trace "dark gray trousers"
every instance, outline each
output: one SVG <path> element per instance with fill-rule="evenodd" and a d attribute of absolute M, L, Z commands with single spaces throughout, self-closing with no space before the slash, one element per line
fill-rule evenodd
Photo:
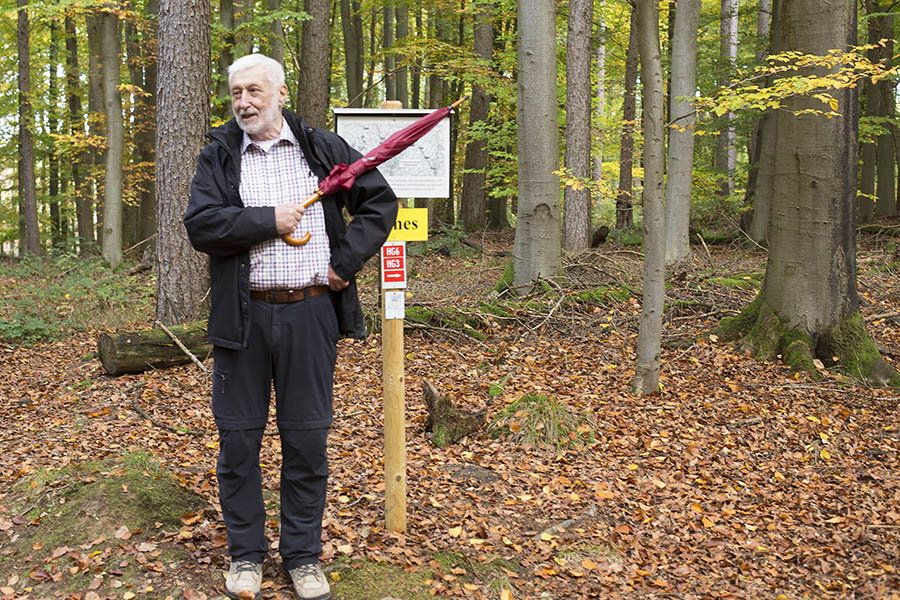
<path fill-rule="evenodd" d="M 249 347 L 245 351 L 214 347 L 213 412 L 219 432 L 220 445 L 217 472 L 220 502 L 228 534 L 229 553 L 233 559 L 262 563 L 268 550 L 265 534 L 265 509 L 262 495 L 259 453 L 268 413 L 272 384 L 275 388 L 277 421 L 282 445 L 280 553 L 286 569 L 317 562 L 321 551 L 321 534 L 328 475 L 326 441 L 332 418 L 332 394 L 338 325 L 329 293 L 288 304 L 272 304 L 255 300 L 251 302 L 251 327 Z"/>

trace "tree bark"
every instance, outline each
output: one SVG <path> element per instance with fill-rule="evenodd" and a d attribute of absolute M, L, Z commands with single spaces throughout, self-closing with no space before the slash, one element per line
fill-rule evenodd
<path fill-rule="evenodd" d="M 304 0 L 304 10 L 313 18 L 302 22 L 301 52 L 298 77 L 297 104 L 299 114 L 312 126 L 323 127 L 327 125 L 330 94 L 330 24 L 331 4 L 330 0 Z"/>
<path fill-rule="evenodd" d="M 596 104 L 595 109 L 597 129 L 594 135 L 595 143 L 593 170 L 594 181 L 598 184 L 603 180 L 603 154 L 604 130 L 606 106 L 606 80 L 605 76 L 606 62 L 606 45 L 605 34 L 606 28 L 602 20 L 603 16 L 602 11 L 599 15 L 598 34 L 596 43 L 595 61 L 597 77 L 596 88 Z M 601 0 L 599 4 L 602 10 L 605 5 L 605 0 Z"/>
<path fill-rule="evenodd" d="M 118 18 L 115 12 L 104 12 L 101 18 L 102 32 L 102 56 L 101 63 L 107 127 L 107 147 L 104 183 L 103 236 L 102 256 L 113 269 L 122 261 L 122 232 L 123 222 L 122 181 L 124 150 L 124 130 L 121 97 L 118 87 L 120 83 L 120 74 Z"/>
<path fill-rule="evenodd" d="M 60 167 L 55 143 L 49 151 L 48 159 L 49 181 L 49 195 L 51 230 L 51 241 L 53 249 L 64 249 L 66 242 L 65 209 L 63 199 L 60 194 Z M 47 113 L 48 129 L 52 135 L 60 135 L 58 110 L 59 102 L 59 92 L 57 76 L 57 70 L 59 66 L 59 23 L 55 20 L 50 23 L 50 37 L 48 79 L 48 95 L 50 99 L 50 106 Z"/>
<path fill-rule="evenodd" d="M 513 259 L 515 287 L 525 287 L 538 279 L 556 276 L 561 260 L 559 178 L 554 173 L 558 168 L 558 109 L 556 97 L 556 37 L 555 4 L 552 0 L 523 0 L 518 3 L 518 61 L 519 65 L 518 88 L 518 185 L 519 195 Z"/>
<path fill-rule="evenodd" d="M 364 59 L 363 32 L 359 1 L 340 0 L 341 18 L 344 46 L 346 87 L 347 87 L 347 107 L 361 108 L 363 104 L 363 63 Z"/>
<path fill-rule="evenodd" d="M 137 148 L 141 162 L 156 164 L 155 143 L 157 92 L 158 81 L 156 52 L 154 51 L 144 58 L 143 76 L 144 82 L 144 94 L 139 101 L 142 121 L 146 124 L 138 135 Z M 147 188 L 140 193 L 140 241 L 149 240 L 156 232 L 157 205 L 154 175 L 147 183 Z M 150 21 L 149 42 L 154 43 L 158 38 L 158 24 L 159 0 L 147 0 L 145 9 Z M 145 248 L 145 254 L 155 249 L 155 244 L 151 242 Z M 145 44 L 149 41 L 145 38 Z"/>
<path fill-rule="evenodd" d="M 106 111 L 101 68 L 102 42 L 102 26 L 100 14 L 89 14 L 85 16 L 87 33 L 89 65 L 88 74 L 88 119 L 90 136 L 95 137 L 107 137 L 105 118 Z M 90 175 L 90 188 L 92 199 L 92 206 L 96 207 L 96 217 L 95 237 L 98 246 L 98 250 L 102 250 L 103 241 L 102 236 L 102 199 L 99 194 L 101 189 L 100 176 L 104 172 L 106 159 L 106 149 L 94 146 L 90 151 L 91 164 Z"/>
<path fill-rule="evenodd" d="M 409 108 L 409 70 L 407 66 L 408 62 L 404 57 L 401 61 L 402 66 L 397 67 L 396 80 L 396 99 L 401 102 L 404 108 Z M 396 35 L 396 41 L 401 44 L 407 44 L 409 35 L 409 11 L 408 7 L 405 3 L 401 3 L 395 7 Z"/>
<path fill-rule="evenodd" d="M 591 97 L 590 60 L 585 59 L 590 56 L 593 12 L 593 0 L 571 0 L 569 10 L 566 71 L 566 136 L 565 159 L 568 173 L 580 182 L 579 190 L 572 186 L 565 186 L 562 243 L 566 250 L 574 252 L 591 247 L 591 197 L 590 188 L 587 184 L 591 176 Z"/>
<path fill-rule="evenodd" d="M 83 170 L 85 159 L 85 151 L 79 151 L 73 158 L 71 166 L 72 188 L 75 200 L 78 246 L 79 256 L 87 256 L 96 250 L 93 225 L 93 212 L 90 198 L 83 179 Z M 78 47 L 75 20 L 68 14 L 65 18 L 66 44 L 66 90 L 70 129 L 72 136 L 79 137 L 85 135 L 79 82 L 80 74 L 78 64 Z"/>
<path fill-rule="evenodd" d="M 254 20 L 254 16 L 256 0 L 237 0 L 237 4 L 234 17 L 235 37 L 235 43 L 233 53 L 234 57 L 238 58 L 247 54 L 251 53 L 254 45 L 254 37 L 250 28 L 245 28 L 241 29 L 241 25 L 248 24 Z"/>
<path fill-rule="evenodd" d="M 633 135 L 636 119 L 636 108 L 635 95 L 638 67 L 638 41 L 635 12 L 632 8 L 629 35 L 629 43 L 626 55 L 623 106 L 623 120 L 620 149 L 618 188 L 616 202 L 616 228 L 621 229 L 633 229 L 633 176 L 634 142 Z"/>
<path fill-rule="evenodd" d="M 234 62 L 235 34 L 234 36 L 235 20 L 234 0 L 219 0 L 219 16 L 220 24 L 224 31 L 222 38 L 217 64 L 216 100 L 215 113 L 219 118 L 225 120 L 231 115 L 230 104 L 230 90 L 228 84 L 228 67 Z"/>
<path fill-rule="evenodd" d="M 700 18 L 701 0 L 681 0 L 676 9 L 673 38 L 669 122 L 674 125 L 669 131 L 669 144 L 665 210 L 666 231 L 665 236 L 665 262 L 669 264 L 689 258 L 691 253 L 689 235 L 690 207 L 693 169 L 695 109 L 690 100 L 694 95 L 696 88 L 697 62 L 697 38 Z"/>
<path fill-rule="evenodd" d="M 98 339 L 98 356 L 106 373 L 113 376 L 143 372 L 153 368 L 159 369 L 187 363 L 192 360 L 174 341 L 162 328 L 117 335 L 101 334 Z M 211 354 L 212 346 L 208 343 L 205 321 L 190 323 L 186 326 L 171 328 L 172 332 L 185 347 L 201 361 Z"/>
<path fill-rule="evenodd" d="M 479 230 L 486 226 L 486 209 L 485 170 L 488 160 L 487 139 L 484 133 L 474 135 L 466 145 L 462 195 L 460 199 L 460 215 L 463 227 L 467 231 Z M 489 66 L 492 62 L 494 38 L 493 26 L 489 7 L 482 7 L 476 14 L 474 26 L 474 52 L 477 58 Z M 489 114 L 491 98 L 485 89 L 477 85 L 473 85 L 471 102 L 469 108 L 469 132 L 480 125 L 485 125 Z"/>
<path fill-rule="evenodd" d="M 182 223 L 197 158 L 204 144 L 204 135 L 209 126 L 210 46 L 210 0 L 161 0 L 159 7 L 159 76 L 157 124 L 157 296 L 157 320 L 167 325 L 197 320 L 205 307 L 208 279 L 206 258 L 191 247 Z"/>
<path fill-rule="evenodd" d="M 720 44 L 719 87 L 727 86 L 736 67 L 738 24 L 738 0 L 721 0 L 720 23 Z M 720 133 L 717 138 L 716 155 L 716 170 L 720 175 L 720 193 L 722 197 L 727 197 L 732 193 L 734 186 L 734 172 L 736 165 L 736 147 L 735 114 L 728 111 L 722 118 L 723 122 Z"/>
<path fill-rule="evenodd" d="M 395 58 L 391 53 L 393 48 L 395 35 L 394 0 L 386 0 L 383 4 L 382 10 L 383 22 L 383 49 L 384 55 L 383 62 L 384 66 L 385 100 L 397 100 L 397 84 L 395 72 Z"/>
<path fill-rule="evenodd" d="M 877 137 L 876 156 L 877 181 L 876 192 L 875 215 L 881 217 L 897 214 L 896 182 L 894 169 L 895 165 L 895 152 L 893 136 L 888 124 L 893 120 L 895 111 L 894 87 L 896 83 L 888 79 L 883 79 L 874 84 L 873 95 L 878 98 L 878 116 L 886 120 L 882 125 L 884 132 Z M 876 32 L 875 39 L 869 39 L 869 43 L 879 43 L 884 40 L 883 45 L 875 48 L 875 59 L 886 68 L 891 68 L 893 58 L 894 18 L 891 12 L 893 3 L 882 0 L 866 0 L 866 7 L 879 15 L 871 19 Z"/>
<path fill-rule="evenodd" d="M 739 332 L 745 333 L 741 343 L 768 361 L 778 356 L 796 368 L 807 370 L 816 377 L 815 358 L 827 366 L 838 362 L 851 375 L 877 385 L 900 385 L 900 376 L 884 362 L 867 333 L 859 309 L 856 273 L 856 233 L 855 218 L 858 116 L 857 88 L 832 91 L 838 101 L 840 117 L 830 119 L 796 112 L 819 105 L 816 99 L 800 97 L 789 98 L 775 116 L 777 133 L 774 162 L 779 166 L 774 177 L 768 259 L 765 278 L 757 299 L 739 316 L 722 322 L 723 340 Z M 775 0 L 775 27 L 783 49 L 822 56 L 835 47 L 845 52 L 856 43 L 856 6 L 850 2 L 823 3 L 816 0 Z M 804 74 L 828 75 L 824 69 L 814 69 Z"/>
<path fill-rule="evenodd" d="M 41 247 L 37 209 L 37 194 L 36 190 L 34 144 L 33 136 L 34 118 L 31 97 L 30 56 L 30 28 L 27 10 L 28 0 L 17 0 L 18 15 L 17 22 L 18 74 L 19 158 L 18 176 L 20 207 L 20 219 L 24 226 L 24 239 L 20 239 L 20 255 L 37 256 L 41 254 Z"/>
<path fill-rule="evenodd" d="M 284 63 L 284 45 L 283 41 L 284 35 L 283 25 L 281 19 L 273 19 L 270 25 L 270 33 L 269 56 L 283 65 Z M 281 0 L 268 0 L 268 4 L 267 8 L 270 13 L 279 11 L 281 8 Z"/>
<path fill-rule="evenodd" d="M 639 396 L 659 392 L 659 379 L 661 336 L 665 289 L 665 217 L 663 203 L 663 180 L 665 153 L 663 82 L 659 36 L 659 12 L 657 0 L 637 0 L 638 33 L 641 68 L 644 134 L 644 191 L 643 196 L 644 270 L 642 308 L 637 346 L 637 366 L 631 390 Z"/>

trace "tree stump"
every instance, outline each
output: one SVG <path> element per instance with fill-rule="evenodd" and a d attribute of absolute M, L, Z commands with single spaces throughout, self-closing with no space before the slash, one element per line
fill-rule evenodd
<path fill-rule="evenodd" d="M 437 447 L 442 448 L 480 429 L 485 420 L 486 409 L 473 413 L 462 411 L 456 408 L 450 398 L 445 395 L 439 393 L 437 389 L 427 381 L 423 381 L 423 399 L 428 412 L 424 431 L 432 433 L 432 443 Z"/>
<path fill-rule="evenodd" d="M 117 335 L 101 334 L 98 341 L 98 356 L 106 372 L 110 375 L 116 376 L 128 373 L 138 373 L 153 368 L 165 368 L 190 362 L 191 358 L 178 347 L 169 335 L 160 329 L 154 329 Z M 170 327 L 171 332 L 201 361 L 210 355 L 212 346 L 207 341 L 206 322 L 191 323 L 181 327 Z"/>

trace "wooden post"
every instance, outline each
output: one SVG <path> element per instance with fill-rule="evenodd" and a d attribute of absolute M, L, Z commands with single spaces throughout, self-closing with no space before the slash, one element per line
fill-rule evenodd
<path fill-rule="evenodd" d="M 382 318 L 383 354 L 384 428 L 385 502 L 385 518 L 387 530 L 394 532 L 405 532 L 407 523 L 406 504 L 405 406 L 404 345 L 403 319 L 388 319 Z M 383 316 L 385 307 L 384 291 L 382 297 Z"/>

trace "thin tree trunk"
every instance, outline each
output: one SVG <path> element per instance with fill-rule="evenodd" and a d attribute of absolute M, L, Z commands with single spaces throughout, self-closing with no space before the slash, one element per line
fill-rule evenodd
<path fill-rule="evenodd" d="M 146 125 L 141 131 L 138 137 L 138 150 L 141 161 L 147 163 L 155 165 L 156 161 L 155 150 L 156 111 L 157 102 L 156 97 L 158 79 L 157 74 L 157 54 L 153 52 L 152 57 L 146 58 L 143 70 L 145 96 L 140 99 L 141 115 L 143 121 Z M 140 214 L 140 241 L 149 240 L 156 232 L 156 220 L 157 214 L 155 180 L 155 173 L 141 193 Z M 147 0 L 145 7 L 146 14 L 150 17 L 150 31 L 149 38 L 152 44 L 158 37 L 157 28 L 159 8 L 159 0 Z M 145 249 L 145 254 L 150 253 L 156 245 L 149 242 Z"/>
<path fill-rule="evenodd" d="M 371 11 L 371 16 L 369 24 L 369 49 L 370 47 L 367 75 L 367 81 L 365 91 L 365 96 L 364 107 L 371 107 L 374 102 L 374 82 L 376 63 L 375 57 L 376 37 L 377 7 L 373 4 Z"/>
<path fill-rule="evenodd" d="M 896 182 L 894 169 L 895 165 L 895 150 L 893 136 L 888 126 L 884 125 L 884 132 L 877 137 L 876 157 L 877 175 L 875 214 L 880 217 L 897 214 Z M 870 39 L 869 43 L 883 43 L 876 49 L 877 59 L 885 68 L 891 68 L 893 58 L 894 18 L 891 12 L 893 2 L 886 2 L 878 0 L 867 0 L 867 5 L 871 4 L 878 16 L 872 19 L 877 33 L 875 40 Z M 894 87 L 896 83 L 888 79 L 882 79 L 875 84 L 873 94 L 878 97 L 878 116 L 883 118 L 888 123 L 893 120 L 895 111 Z"/>
<path fill-rule="evenodd" d="M 393 0 L 388 0 L 384 2 L 382 10 L 383 18 L 383 46 L 384 56 L 383 60 L 385 76 L 385 100 L 397 100 L 397 80 L 395 72 L 395 57 L 391 54 L 394 43 L 395 33 L 395 22 L 394 13 L 395 9 Z"/>
<path fill-rule="evenodd" d="M 566 137 L 565 158 L 568 174 L 576 179 L 578 189 L 570 184 L 565 188 L 562 244 L 567 251 L 574 252 L 590 247 L 591 239 L 591 199 L 590 188 L 586 184 L 591 176 L 591 147 L 590 124 L 591 100 L 590 61 L 584 58 L 590 56 L 593 0 L 571 0 L 569 10 L 566 71 Z"/>
<path fill-rule="evenodd" d="M 83 170 L 86 154 L 80 150 L 73 158 L 71 166 L 72 186 L 75 199 L 78 245 L 79 255 L 85 256 L 95 252 L 96 248 L 94 233 L 91 200 L 83 180 Z M 77 32 L 74 19 L 67 15 L 65 19 L 66 41 L 66 88 L 70 128 L 73 137 L 84 136 L 84 128 L 79 80 Z"/>
<path fill-rule="evenodd" d="M 97 14 L 89 14 L 85 16 L 87 32 L 89 62 L 88 83 L 89 87 L 88 100 L 88 119 L 90 135 L 95 138 L 107 136 L 106 125 L 106 111 L 101 72 L 102 36 L 101 17 Z M 102 251 L 103 240 L 102 225 L 102 210 L 103 200 L 100 194 L 101 186 L 101 178 L 105 168 L 106 156 L 106 149 L 93 147 L 91 151 L 90 190 L 93 198 L 92 207 L 96 207 L 96 217 L 95 237 L 98 247 Z"/>
<path fill-rule="evenodd" d="M 557 77 L 555 1 L 550 0 L 521 0 L 518 4 L 518 181 L 519 197 L 513 257 L 515 287 L 526 286 L 540 278 L 553 277 L 557 272 L 561 262 L 559 179 L 554 173 L 558 168 L 558 108 L 556 96 Z"/>
<path fill-rule="evenodd" d="M 362 24 L 360 12 L 360 5 L 359 1 L 340 0 L 341 18 L 344 45 L 345 67 L 345 72 L 348 100 L 348 107 L 361 108 L 363 103 L 363 45 Z"/>
<path fill-rule="evenodd" d="M 234 0 L 219 0 L 219 20 L 224 33 L 221 40 L 221 44 L 217 64 L 217 75 L 216 90 L 217 102 L 215 108 L 215 114 L 224 121 L 230 113 L 230 105 L 229 101 L 230 91 L 228 84 L 228 68 L 234 60 L 233 50 L 235 46 L 235 37 L 234 33 L 235 23 Z"/>
<path fill-rule="evenodd" d="M 462 193 L 460 201 L 460 216 L 465 231 L 473 231 L 484 228 L 486 224 L 486 209 L 485 170 L 488 158 L 487 141 L 483 134 L 470 140 L 466 146 Z M 487 65 L 491 64 L 493 52 L 494 36 L 489 6 L 480 8 L 475 17 L 473 41 L 475 56 Z M 485 125 L 489 112 L 491 98 L 484 88 L 474 85 L 472 91 L 472 97 L 469 108 L 469 132 L 478 125 Z"/>
<path fill-rule="evenodd" d="M 410 108 L 418 109 L 422 105 L 421 90 L 421 83 L 423 60 L 421 52 L 417 52 L 416 57 L 412 71 L 412 83 L 411 104 Z M 423 14 L 423 10 L 421 4 L 421 0 L 416 0 L 416 7 L 415 17 L 416 29 L 416 35 L 418 39 L 423 39 L 425 36 Z"/>
<path fill-rule="evenodd" d="M 659 392 L 659 380 L 661 337 L 665 290 L 665 219 L 663 203 L 663 179 L 665 159 L 663 109 L 663 81 L 659 40 L 659 12 L 657 0 L 637 0 L 638 32 L 643 92 L 644 150 L 643 154 L 645 169 L 643 201 L 644 265 L 642 308 L 637 345 L 637 364 L 632 390 L 637 396 Z"/>
<path fill-rule="evenodd" d="M 317 127 L 325 127 L 327 123 L 330 94 L 330 22 L 331 4 L 330 0 L 305 0 L 304 9 L 313 18 L 303 22 L 302 28 L 301 51 L 298 79 L 302 84 L 297 91 L 297 105 L 299 114 L 311 125 Z"/>
<path fill-rule="evenodd" d="M 595 120 L 598 127 L 594 136 L 595 142 L 595 147 L 593 167 L 593 180 L 598 184 L 603 180 L 603 150 L 606 103 L 606 80 L 605 76 L 606 60 L 606 53 L 605 26 L 602 20 L 603 16 L 602 11 L 599 15 L 598 37 L 596 41 L 595 70 L 597 74 L 596 93 Z M 605 5 L 605 0 L 601 0 L 599 4 L 602 10 Z"/>
<path fill-rule="evenodd" d="M 31 100 L 30 53 L 30 28 L 27 10 L 28 0 L 17 0 L 18 94 L 19 134 L 19 166 L 18 173 L 20 205 L 21 209 L 20 218 L 24 225 L 24 239 L 20 238 L 20 255 L 38 256 L 41 252 L 41 246 L 38 221 L 34 147 L 32 129 L 34 125 L 34 118 Z"/>
<path fill-rule="evenodd" d="M 281 19 L 273 19 L 270 26 L 270 57 L 284 65 L 284 45 L 283 41 L 284 35 L 283 25 Z M 268 7 L 269 13 L 281 10 L 281 0 L 268 0 Z"/>
<path fill-rule="evenodd" d="M 50 149 L 48 158 L 49 182 L 49 195 L 52 247 L 62 249 L 65 243 L 65 208 L 61 208 L 59 160 L 56 151 L 55 143 Z M 59 116 L 58 112 L 59 100 L 58 95 L 57 70 L 59 66 L 59 22 L 55 20 L 50 23 L 50 36 L 48 82 L 48 96 L 50 100 L 50 105 L 47 116 L 49 133 L 53 135 L 59 135 Z"/>
<path fill-rule="evenodd" d="M 633 133 L 636 121 L 636 106 L 635 95 L 638 67 L 638 39 L 635 12 L 633 8 L 631 15 L 630 23 L 629 43 L 626 55 L 623 107 L 623 121 L 620 148 L 619 174 L 618 189 L 616 203 L 616 228 L 621 229 L 633 229 L 633 174 L 634 144 Z"/>
<path fill-rule="evenodd" d="M 118 16 L 113 12 L 106 12 L 101 16 L 102 28 L 102 68 L 107 127 L 107 150 L 104 183 L 103 241 L 102 255 L 113 269 L 122 261 L 122 234 L 123 220 L 122 181 L 124 150 L 124 129 L 121 97 L 118 87 L 120 83 L 120 64 L 119 57 L 120 45 L 118 31 Z"/>
<path fill-rule="evenodd" d="M 728 85 L 736 65 L 737 48 L 738 0 L 721 0 L 720 23 L 720 88 Z M 727 112 L 722 118 L 724 122 L 717 140 L 716 153 L 716 169 L 720 176 L 719 192 L 724 197 L 729 196 L 734 188 L 734 172 L 736 165 L 736 135 L 734 121 L 736 116 L 731 112 Z"/>
<path fill-rule="evenodd" d="M 237 0 L 237 5 L 234 18 L 235 36 L 234 57 L 238 58 L 250 53 L 254 50 L 254 38 L 252 32 L 249 28 L 242 28 L 239 26 L 252 22 L 254 18 L 256 0 Z"/>
<path fill-rule="evenodd" d="M 669 121 L 674 127 L 669 129 L 669 143 L 665 211 L 666 230 L 665 237 L 665 262 L 669 264 L 689 258 L 691 253 L 689 235 L 690 207 L 693 167 L 695 110 L 690 100 L 694 95 L 696 88 L 697 64 L 697 42 L 701 5 L 701 0 L 680 0 L 676 9 L 672 50 L 671 89 L 669 100 Z"/>
<path fill-rule="evenodd" d="M 404 108 L 409 108 L 409 70 L 407 66 L 409 61 L 403 57 L 401 66 L 397 68 L 396 83 L 396 99 L 401 102 Z M 409 31 L 409 11 L 408 7 L 404 2 L 395 7 L 396 33 L 396 39 L 398 43 L 402 45 L 408 43 Z"/>
<path fill-rule="evenodd" d="M 182 223 L 197 158 L 204 143 L 204 135 L 209 126 L 210 44 L 210 0 L 159 0 L 159 72 L 157 142 L 158 231 L 157 236 L 157 319 L 167 326 L 196 320 L 203 313 L 208 286 L 207 259 L 191 247 Z"/>

